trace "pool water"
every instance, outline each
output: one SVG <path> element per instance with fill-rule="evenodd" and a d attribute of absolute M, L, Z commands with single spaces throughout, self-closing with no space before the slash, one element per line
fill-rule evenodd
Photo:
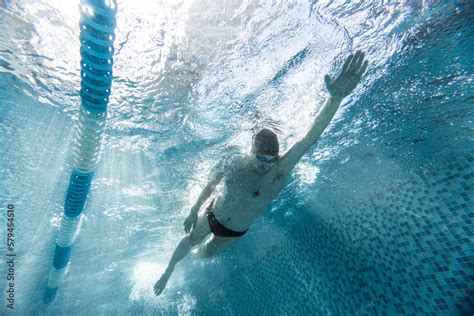
<path fill-rule="evenodd" d="M 0 194 L 1 314 L 35 315 L 268 314 L 360 315 L 427 314 L 471 315 L 474 310 L 474 206 L 472 202 L 474 182 L 473 98 L 474 7 L 471 1 L 338 2 L 334 1 L 118 1 L 114 78 L 100 163 L 96 171 L 67 274 L 54 302 L 48 306 L 41 302 L 51 264 L 72 164 L 71 149 L 80 97 L 79 12 L 77 2 L 19 0 L 0 3 Z M 283 190 L 241 240 L 211 260 L 188 256 L 178 265 L 163 294 L 158 298 L 151 291 L 183 234 L 183 222 L 206 182 L 210 168 L 220 160 L 229 144 L 248 150 L 253 132 L 260 126 L 276 129 L 284 151 L 304 135 L 327 96 L 323 80 L 325 73 L 337 74 L 346 55 L 358 49 L 365 50 L 371 66 L 355 92 L 346 99 L 327 131 L 296 166 Z M 15 207 L 15 312 L 7 308 L 7 204 Z"/>

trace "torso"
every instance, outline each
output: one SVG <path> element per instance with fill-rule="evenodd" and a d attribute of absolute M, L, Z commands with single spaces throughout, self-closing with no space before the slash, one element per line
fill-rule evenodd
<path fill-rule="evenodd" d="M 248 229 L 255 218 L 262 213 L 280 191 L 282 188 L 287 175 L 276 163 L 266 174 L 257 174 L 253 164 L 253 156 L 238 157 L 233 165 L 232 170 L 228 170 L 224 179 L 223 188 L 219 193 L 214 204 L 213 211 L 218 221 L 227 228 L 237 231 L 244 231 Z"/>

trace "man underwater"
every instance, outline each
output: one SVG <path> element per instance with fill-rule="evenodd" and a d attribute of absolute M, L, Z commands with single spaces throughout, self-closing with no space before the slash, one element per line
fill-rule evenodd
<path fill-rule="evenodd" d="M 329 76 L 325 75 L 325 83 L 330 96 L 316 116 L 311 127 L 305 136 L 291 147 L 283 156 L 279 156 L 279 144 L 277 136 L 274 132 L 268 129 L 262 129 L 254 137 L 251 155 L 233 157 L 218 165 L 211 173 L 210 180 L 196 201 L 184 223 L 184 229 L 187 234 L 180 242 L 175 250 L 165 271 L 154 286 L 155 295 L 160 295 L 164 289 L 177 263 L 183 259 L 193 247 L 200 245 L 209 236 L 207 240 L 199 249 L 199 254 L 204 257 L 210 257 L 225 249 L 235 242 L 239 237 L 245 234 L 256 217 L 261 214 L 281 190 L 291 171 L 304 154 L 317 142 L 337 111 L 344 97 L 348 96 L 355 88 L 359 82 L 368 65 L 364 52 L 358 51 L 353 55 L 349 55 L 345 62 L 339 75 L 335 80 L 331 81 Z M 198 213 L 204 202 L 214 193 L 216 198 L 211 199 L 204 212 Z M 216 187 L 223 181 L 223 188 L 219 192 L 215 192 Z"/>

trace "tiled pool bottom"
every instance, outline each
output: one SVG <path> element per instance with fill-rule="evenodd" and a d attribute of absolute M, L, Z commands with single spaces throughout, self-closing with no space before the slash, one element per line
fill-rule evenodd
<path fill-rule="evenodd" d="M 205 299 L 198 299 L 196 309 L 205 312 L 231 311 L 238 315 L 249 314 L 331 314 L 335 315 L 352 314 L 415 314 L 472 315 L 474 308 L 474 212 L 472 202 L 474 182 L 474 154 L 466 154 L 453 161 L 446 162 L 438 169 L 413 176 L 410 180 L 382 193 L 375 195 L 356 205 L 349 206 L 335 217 L 325 220 L 316 216 L 311 219 L 306 218 L 287 232 L 288 241 L 245 268 L 232 273 L 227 280 L 209 291 Z"/>

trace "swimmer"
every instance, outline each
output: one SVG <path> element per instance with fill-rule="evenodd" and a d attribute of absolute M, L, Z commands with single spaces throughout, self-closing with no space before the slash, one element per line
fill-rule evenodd
<path fill-rule="evenodd" d="M 339 75 L 333 80 L 326 74 L 325 83 L 330 96 L 315 118 L 309 130 L 303 138 L 292 146 L 284 155 L 279 155 L 279 144 L 277 136 L 272 130 L 263 128 L 254 136 L 251 154 L 243 156 L 235 155 L 225 160 L 212 170 L 208 184 L 201 193 L 184 222 L 184 229 L 187 234 L 180 242 L 175 250 L 165 271 L 154 286 L 154 293 L 159 296 L 164 289 L 177 263 L 183 259 L 194 247 L 199 246 L 198 255 L 202 257 L 210 257 L 222 251 L 231 245 L 248 230 L 255 218 L 261 214 L 281 190 L 291 171 L 305 153 L 317 142 L 337 111 L 344 97 L 348 96 L 356 87 L 367 68 L 368 60 L 364 61 L 365 53 L 359 50 L 353 55 L 349 55 L 345 62 Z M 222 190 L 214 192 L 217 186 L 222 183 Z M 208 199 L 209 200 L 202 212 L 198 212 Z M 211 195 L 216 196 L 210 199 Z"/>

